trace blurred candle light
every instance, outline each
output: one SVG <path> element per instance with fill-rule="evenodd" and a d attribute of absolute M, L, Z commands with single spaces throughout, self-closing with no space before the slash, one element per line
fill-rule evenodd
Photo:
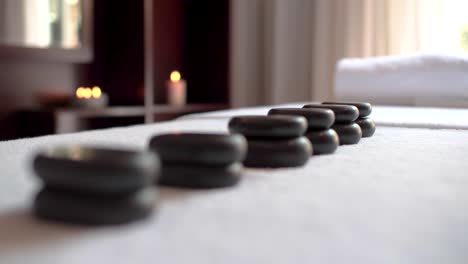
<path fill-rule="evenodd" d="M 176 71 L 172 71 L 170 75 L 170 78 L 172 82 L 177 82 L 181 80 L 181 76 L 180 72 Z"/>
<path fill-rule="evenodd" d="M 92 97 L 92 93 L 91 89 L 87 87 L 87 88 L 84 89 L 84 93 L 83 94 L 85 99 L 90 99 Z"/>
<path fill-rule="evenodd" d="M 101 88 L 98 86 L 93 86 L 92 88 L 88 87 L 78 87 L 75 92 L 75 100 L 71 101 L 74 106 L 83 107 L 104 107 L 108 105 L 108 103 L 109 99 L 107 94 L 103 92 Z"/>
<path fill-rule="evenodd" d="M 84 92 L 85 88 L 84 87 L 80 87 L 76 89 L 76 93 L 75 93 L 77 98 L 80 99 L 84 98 Z"/>
<path fill-rule="evenodd" d="M 100 88 L 101 87 L 96 86 L 92 88 L 92 97 L 98 99 L 96 98 L 100 98 L 102 94 L 102 92 Z"/>
<path fill-rule="evenodd" d="M 170 74 L 170 80 L 166 81 L 168 100 L 169 105 L 181 106 L 186 104 L 186 85 L 187 87 L 186 80 L 182 79 L 181 75 L 179 71 L 172 71 Z"/>

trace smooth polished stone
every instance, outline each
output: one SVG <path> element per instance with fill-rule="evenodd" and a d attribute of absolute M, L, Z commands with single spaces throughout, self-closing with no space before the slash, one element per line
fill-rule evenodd
<path fill-rule="evenodd" d="M 137 152 L 125 150 L 98 148 L 79 146 L 64 146 L 47 149 L 38 153 L 34 159 L 33 164 L 34 170 L 39 178 L 48 186 L 59 189 L 91 193 L 108 194 L 118 194 L 136 191 L 141 188 L 152 184 L 159 175 L 160 169 L 160 161 L 158 157 L 155 153 L 147 152 Z"/>
<path fill-rule="evenodd" d="M 362 137 L 362 131 L 359 125 L 355 123 L 350 123 L 352 124 L 336 124 L 332 127 L 336 132 L 338 134 L 340 145 L 344 145 L 357 144 L 360 140 Z"/>
<path fill-rule="evenodd" d="M 339 139 L 338 135 L 335 130 L 331 129 L 326 129 L 324 130 L 320 130 L 316 131 L 310 130 L 304 135 L 311 141 L 313 148 L 313 154 L 316 155 L 326 154 L 330 154 L 335 152 L 339 145 Z"/>
<path fill-rule="evenodd" d="M 159 180 L 159 184 L 169 186 L 189 188 L 216 188 L 229 187 L 237 184 L 241 178 L 243 170 L 243 165 L 240 163 L 235 163 L 224 166 L 209 166 L 187 165 L 172 164 L 164 164 L 162 171 L 162 174 Z"/>
<path fill-rule="evenodd" d="M 312 104 L 308 104 L 303 107 L 304 108 L 325 109 L 330 109 L 334 112 L 335 116 L 335 123 L 350 123 L 355 121 L 359 116 L 359 111 L 357 107 L 349 105 L 334 105 Z"/>
<path fill-rule="evenodd" d="M 357 124 L 361 127 L 362 133 L 362 137 L 372 137 L 376 130 L 376 126 L 374 121 L 370 118 L 358 118 L 356 121 Z"/>
<path fill-rule="evenodd" d="M 300 137 L 293 139 L 279 140 L 257 139 L 248 139 L 248 154 L 243 164 L 247 167 L 275 168 L 284 167 L 298 167 L 306 164 L 313 152 L 312 145 L 306 137 Z"/>
<path fill-rule="evenodd" d="M 359 118 L 366 117 L 370 115 L 372 111 L 372 106 L 370 103 L 366 102 L 322 102 L 322 104 L 328 105 L 332 104 L 337 105 L 351 105 L 357 107 L 359 111 Z"/>
<path fill-rule="evenodd" d="M 157 135 L 152 138 L 149 143 L 150 149 L 157 152 L 163 163 L 170 162 L 185 164 L 227 165 L 236 162 L 242 162 L 245 158 L 247 151 L 247 142 L 244 136 L 237 134 L 233 135 L 225 134 L 211 134 L 189 133 L 173 133 L 171 134 Z"/>
<path fill-rule="evenodd" d="M 335 116 L 333 111 L 329 109 L 324 109 L 302 108 L 274 108 L 269 111 L 267 115 L 284 115 L 303 116 L 307 121 L 309 129 L 325 129 L 331 127 L 335 121 Z"/>
<path fill-rule="evenodd" d="M 157 198 L 157 194 L 153 187 L 148 187 L 139 191 L 120 196 L 114 196 L 104 197 L 96 195 L 91 195 L 47 188 L 40 191 L 35 198 L 33 207 L 34 213 L 38 218 L 51 221 L 56 221 L 75 224 L 86 225 L 110 225 L 127 223 L 145 218 L 151 215 L 155 206 Z"/>
<path fill-rule="evenodd" d="M 301 136 L 307 131 L 307 121 L 303 116 L 280 115 L 275 115 L 273 116 L 236 116 L 231 119 L 228 126 L 231 133 L 237 133 L 242 134 L 247 137 L 278 138 L 292 138 Z"/>

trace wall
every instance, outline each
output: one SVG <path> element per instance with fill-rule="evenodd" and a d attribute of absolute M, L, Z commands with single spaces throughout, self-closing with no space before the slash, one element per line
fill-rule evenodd
<path fill-rule="evenodd" d="M 23 60 L 10 60 L 2 59 L 0 62 L 0 140 L 5 139 L 12 139 L 19 136 L 20 127 L 24 130 L 37 129 L 41 122 L 34 123 L 21 123 L 21 116 L 11 111 L 25 108 L 29 108 L 38 106 L 38 98 L 39 94 L 47 91 L 66 92 L 70 92 L 70 87 L 76 87 L 78 76 L 80 66 L 69 64 L 31 61 Z"/>
<path fill-rule="evenodd" d="M 153 49 L 155 66 L 154 73 L 154 102 L 159 103 L 165 103 L 166 99 L 165 82 L 169 77 L 171 71 L 176 70 L 180 71 L 183 78 L 187 79 L 184 60 L 184 24 L 185 0 L 154 0 L 153 7 L 153 20 L 154 24 L 152 29 L 154 38 L 153 43 Z"/>
<path fill-rule="evenodd" d="M 207 0 L 185 0 L 185 26 L 184 59 L 187 78 L 190 81 L 188 89 L 188 101 L 198 103 L 215 103 L 230 104 L 229 92 L 230 88 L 229 78 L 230 66 L 229 61 L 230 37 L 230 24 L 229 0 L 219 0 L 215 1 Z"/>
<path fill-rule="evenodd" d="M 100 85 L 104 91 L 108 92 L 110 99 L 110 104 L 115 105 L 143 105 L 144 64 L 143 59 L 144 48 L 143 39 L 144 35 L 143 22 L 143 0 L 132 1 L 95 0 L 94 47 L 95 55 L 93 63 L 85 68 L 80 76 L 81 80 L 87 81 L 94 84 Z"/>
<path fill-rule="evenodd" d="M 181 71 L 183 78 L 187 80 L 187 97 L 189 103 L 208 103 L 229 104 L 229 27 L 230 17 L 228 0 L 154 0 L 154 45 L 155 69 L 154 73 L 155 91 L 155 103 L 166 103 L 165 82 L 173 69 Z"/>
<path fill-rule="evenodd" d="M 71 64 L 22 60 L 2 59 L 0 61 L 0 112 L 4 113 L 18 108 L 33 107 L 38 105 L 37 98 L 40 93 L 48 91 L 68 92 L 79 83 L 78 80 L 80 66 Z"/>

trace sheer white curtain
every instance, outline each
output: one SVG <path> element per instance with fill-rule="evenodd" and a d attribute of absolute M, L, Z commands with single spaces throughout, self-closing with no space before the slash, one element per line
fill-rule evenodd
<path fill-rule="evenodd" d="M 313 8 L 314 1 L 306 0 L 295 0 L 291 1 L 279 0 L 232 0 L 231 5 L 231 35 L 231 91 L 232 105 L 236 107 L 255 105 L 273 104 L 292 101 L 302 101 L 307 100 L 312 97 L 311 82 L 312 75 L 310 71 L 312 62 Z"/>
<path fill-rule="evenodd" d="M 316 100 L 321 100 L 333 97 L 333 78 L 336 60 L 345 57 L 365 57 L 412 53 L 417 52 L 450 52 L 459 50 L 459 20 L 457 16 L 457 8 L 463 8 L 462 4 L 465 0 L 315 0 L 316 4 L 315 29 L 314 66 L 311 70 L 315 76 L 312 88 L 315 92 Z"/>
<path fill-rule="evenodd" d="M 326 100 L 333 98 L 333 77 L 336 61 L 344 57 L 363 57 L 410 53 L 418 51 L 450 50 L 456 48 L 457 29 L 454 25 L 457 21 L 452 16 L 458 9 L 467 11 L 463 4 L 467 0 L 232 0 L 232 50 L 231 54 L 232 72 L 231 81 L 233 105 L 240 106 L 281 103 L 292 101 Z"/>
<path fill-rule="evenodd" d="M 456 48 L 457 41 L 452 39 L 458 35 L 457 29 L 456 8 L 464 8 L 458 4 L 466 0 L 315 0 L 319 5 L 317 10 L 320 14 L 328 16 L 335 22 L 333 30 L 344 37 L 343 42 L 343 51 L 344 55 L 364 57 L 369 56 L 410 53 L 417 51 L 427 51 L 442 50 L 450 48 Z M 320 11 L 321 7 L 329 5 L 326 15 Z M 322 18 L 318 17 L 317 24 L 321 27 Z M 442 41 L 451 39 L 454 41 Z"/>

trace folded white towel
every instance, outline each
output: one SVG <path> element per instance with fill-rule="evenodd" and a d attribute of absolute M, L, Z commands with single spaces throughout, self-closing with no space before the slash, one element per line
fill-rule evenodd
<path fill-rule="evenodd" d="M 443 106 L 468 106 L 468 54 L 454 55 L 415 54 L 407 55 L 369 58 L 363 59 L 343 59 L 337 63 L 335 77 L 335 96 L 341 100 L 362 100 L 376 103 Z"/>

